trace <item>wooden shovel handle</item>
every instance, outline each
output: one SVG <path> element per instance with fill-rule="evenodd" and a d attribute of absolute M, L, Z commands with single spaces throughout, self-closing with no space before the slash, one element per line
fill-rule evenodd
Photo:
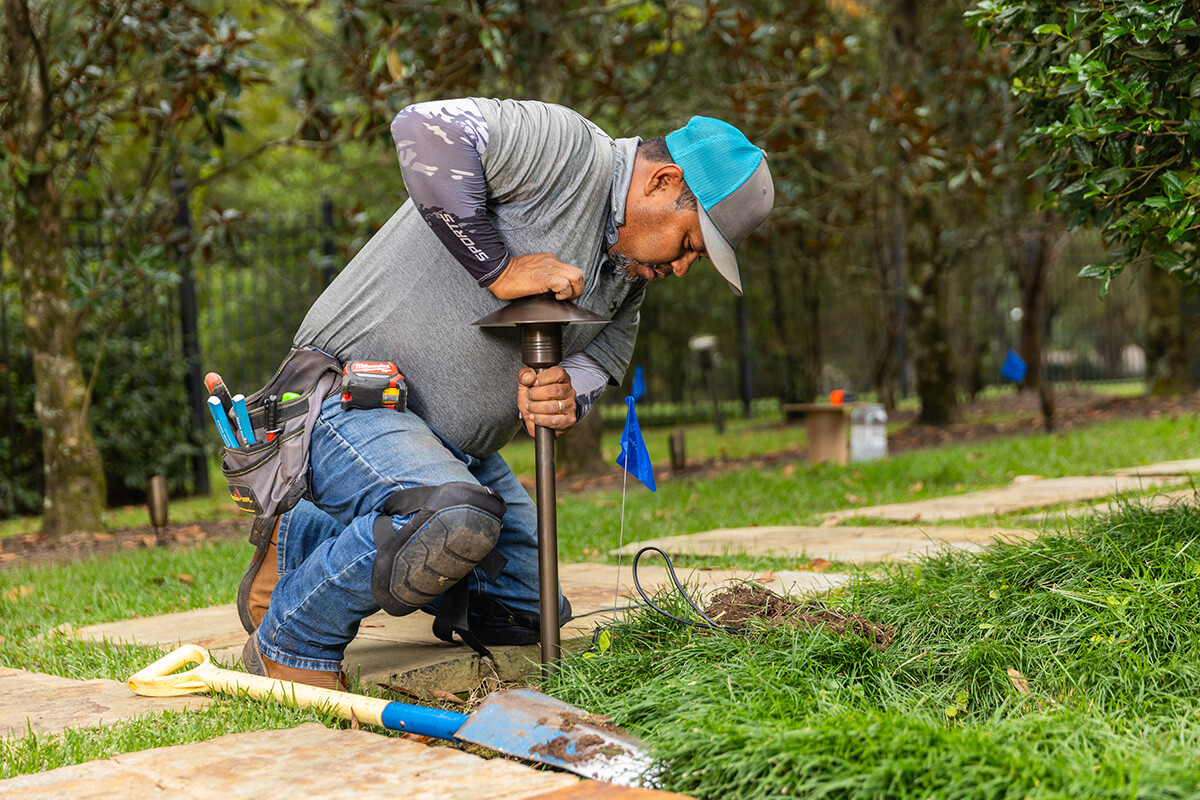
<path fill-rule="evenodd" d="M 191 644 L 177 648 L 130 677 L 127 682 L 132 692 L 145 696 L 177 696 L 209 690 L 222 693 L 247 695 L 256 699 L 272 699 L 285 705 L 298 708 L 314 708 L 344 719 L 382 726 L 382 712 L 391 701 L 284 681 L 220 668 L 213 664 L 207 651 Z M 175 671 L 189 664 L 196 664 L 193 668 L 180 672 Z"/>
<path fill-rule="evenodd" d="M 195 645 L 180 646 L 130 677 L 127 682 L 129 687 L 134 693 L 145 696 L 176 696 L 207 691 L 209 686 L 202 677 L 209 667 L 214 669 L 207 651 Z M 180 672 L 176 671 L 188 664 L 196 664 L 195 668 Z"/>

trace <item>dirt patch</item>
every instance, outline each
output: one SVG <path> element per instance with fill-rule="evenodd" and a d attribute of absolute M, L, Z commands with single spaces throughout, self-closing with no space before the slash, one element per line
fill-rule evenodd
<path fill-rule="evenodd" d="M 557 728 L 564 733 L 572 731 L 578 724 L 590 729 L 615 734 L 625 735 L 624 730 L 611 721 L 608 717 L 594 714 L 566 712 L 562 714 L 559 720 L 555 723 Z M 552 724 L 553 720 L 546 718 L 538 718 L 538 724 L 544 726 Z"/>
<path fill-rule="evenodd" d="M 831 608 L 815 600 L 800 602 L 774 594 L 762 586 L 743 582 L 713 595 L 704 611 L 709 618 L 721 625 L 737 630 L 745 630 L 757 624 L 811 628 L 821 628 L 839 636 L 855 636 L 867 640 L 875 650 L 884 651 L 894 639 L 894 632 L 889 627 L 875 623 L 861 616 Z"/>
<path fill-rule="evenodd" d="M 612 759 L 626 752 L 623 748 L 596 734 L 584 734 L 577 737 L 557 736 L 544 743 L 530 747 L 530 753 L 569 764 L 577 764 L 601 757 Z"/>

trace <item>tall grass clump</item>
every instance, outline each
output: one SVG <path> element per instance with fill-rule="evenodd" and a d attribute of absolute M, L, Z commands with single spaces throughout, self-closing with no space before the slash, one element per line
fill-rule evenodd
<path fill-rule="evenodd" d="M 860 578 L 828 603 L 892 628 L 896 638 L 881 652 L 861 638 L 795 626 L 761 626 L 744 636 L 690 629 L 647 611 L 633 613 L 592 652 L 569 659 L 549 687 L 564 699 L 607 714 L 644 736 L 664 766 L 658 780 L 662 787 L 706 798 L 754 798 L 793 795 L 846 798 L 1200 797 L 1200 654 L 1200 513 L 1183 505 L 1158 512 L 1127 504 L 1110 517 L 1091 520 L 1070 531 L 1047 533 L 1035 541 L 999 543 L 979 553 L 948 552 Z M 682 603 L 663 597 L 683 617 Z"/>

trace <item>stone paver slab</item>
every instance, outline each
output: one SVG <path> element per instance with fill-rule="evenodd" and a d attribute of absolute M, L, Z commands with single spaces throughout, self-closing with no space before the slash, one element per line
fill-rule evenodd
<path fill-rule="evenodd" d="M 1103 515 L 1111 513 L 1120 507 L 1115 499 L 1097 504 L 1045 511 L 1039 514 L 1032 514 L 1021 518 L 1022 524 L 1038 526 L 1042 526 L 1050 522 L 1060 522 L 1067 519 L 1080 520 L 1095 515 Z M 1136 502 L 1138 506 L 1153 511 L 1163 510 L 1179 504 L 1194 505 L 1200 504 L 1200 497 L 1194 489 L 1189 489 L 1163 493 L 1138 498 Z"/>
<path fill-rule="evenodd" d="M 1186 476 L 1200 473 L 1200 458 L 1195 459 L 1189 459 L 1160 462 L 1153 464 L 1121 469 L 1113 473 L 1118 476 Z"/>
<path fill-rule="evenodd" d="M 199 696 L 176 698 L 145 698 L 134 695 L 124 682 L 100 679 L 82 681 L 34 672 L 0 667 L 0 737 L 22 736 L 31 730 L 38 733 L 56 733 L 68 728 L 97 726 L 168 710 L 178 710 L 201 707 L 211 702 L 210 698 Z"/>
<path fill-rule="evenodd" d="M 623 553 L 632 553 L 645 546 L 656 546 L 673 555 L 719 556 L 742 555 L 821 558 L 833 561 L 861 563 L 908 558 L 941 547 L 962 547 L 971 548 L 985 544 L 995 538 L 1032 538 L 1035 534 L 1030 530 L 990 527 L 977 528 L 938 526 L 884 526 L 870 527 L 765 526 L 717 530 L 632 543 L 620 549 Z"/>
<path fill-rule="evenodd" d="M 842 520 L 862 517 L 903 522 L 934 522 L 958 520 L 986 515 L 997 515 L 1052 505 L 1100 498 L 1119 493 L 1150 490 L 1180 484 L 1185 479 L 1166 476 L 1097 476 L 1093 477 L 1069 477 L 1039 480 L 993 489 L 917 501 L 843 510 L 827 516 L 823 523 L 827 525 L 836 525 Z"/>
<path fill-rule="evenodd" d="M 323 797 L 419 800 L 524 800 L 579 785 L 577 776 L 539 770 L 502 758 L 486 759 L 448 747 L 432 747 L 410 740 L 384 736 L 364 730 L 332 730 L 313 722 L 292 729 L 234 734 L 199 743 L 132 752 L 97 761 L 0 781 L 0 796 L 14 800 L 48 800 L 129 797 L 163 797 L 226 800 L 233 798 L 270 798 Z"/>

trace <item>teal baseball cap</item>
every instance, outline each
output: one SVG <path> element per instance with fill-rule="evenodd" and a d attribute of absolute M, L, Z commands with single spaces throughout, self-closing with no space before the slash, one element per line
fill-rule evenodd
<path fill-rule="evenodd" d="M 734 249 L 765 220 L 773 205 L 774 190 L 764 151 L 754 145 L 734 126 L 711 117 L 693 116 L 685 126 L 667 135 L 665 140 L 673 160 L 682 169 L 684 180 L 697 198 L 700 223 L 706 251 L 716 268 L 736 295 L 742 296 L 742 286 Z"/>

